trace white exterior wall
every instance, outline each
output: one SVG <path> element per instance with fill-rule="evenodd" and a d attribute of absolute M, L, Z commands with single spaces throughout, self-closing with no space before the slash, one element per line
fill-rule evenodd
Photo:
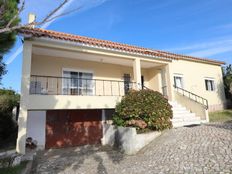
<path fill-rule="evenodd" d="M 37 144 L 39 149 L 44 149 L 45 147 L 45 134 L 46 128 L 45 130 L 46 122 L 46 111 L 28 111 L 27 126 L 27 137 L 32 137 L 32 139 L 37 141 L 39 143 Z"/>
<path fill-rule="evenodd" d="M 80 96 L 46 95 L 29 95 L 30 75 L 43 75 L 62 76 L 62 68 L 77 68 L 93 70 L 95 78 L 106 79 L 123 80 L 123 73 L 130 73 L 135 82 L 140 83 L 141 79 L 140 78 L 141 74 L 145 75 L 145 85 L 161 91 L 163 86 L 167 86 L 166 91 L 170 100 L 174 100 L 173 77 L 174 73 L 183 74 L 184 82 L 184 88 L 209 100 L 209 102 L 211 109 L 222 109 L 225 101 L 225 97 L 222 78 L 221 66 L 184 60 L 172 61 L 168 61 L 151 58 L 147 58 L 130 55 L 125 55 L 118 53 L 113 53 L 105 52 L 100 50 L 82 49 L 75 46 L 70 47 L 64 44 L 55 45 L 54 43 L 48 43 L 44 42 L 39 44 L 35 41 L 24 41 L 24 49 L 22 75 L 21 96 L 19 122 L 19 127 L 17 145 L 17 152 L 24 154 L 25 152 L 25 141 L 27 134 L 37 136 L 39 135 L 32 131 L 32 129 L 36 123 L 32 120 L 38 118 L 33 116 L 28 119 L 29 110 L 63 109 L 81 109 L 94 108 L 92 109 L 114 108 L 116 103 L 121 100 L 121 96 Z M 97 55 L 101 55 L 118 58 L 122 61 L 131 60 L 130 66 L 124 66 L 112 64 L 83 61 L 79 61 L 74 59 L 61 59 L 57 57 L 53 57 L 33 55 L 32 47 L 37 44 L 44 47 L 56 47 L 56 49 L 70 51 L 74 51 Z M 205 88 L 204 78 L 214 78 L 217 87 L 217 91 L 206 91 Z M 141 68 L 141 62 L 148 61 L 160 66 L 146 69 Z M 42 129 L 43 118 L 41 118 L 41 124 L 38 129 Z M 41 136 L 39 141 L 43 144 Z"/>
<path fill-rule="evenodd" d="M 222 66 L 209 64 L 190 61 L 180 60 L 176 61 L 171 62 L 172 69 L 172 73 L 170 74 L 172 79 L 171 82 L 173 86 L 174 84 L 174 75 L 176 74 L 180 74 L 183 78 L 183 88 L 202 97 L 207 99 L 209 103 L 209 109 L 210 111 L 223 109 L 223 107 L 226 101 L 225 98 L 225 94 L 224 90 L 222 72 L 221 67 Z M 205 85 L 205 78 L 210 78 L 214 79 L 216 90 L 214 91 L 207 91 Z"/>

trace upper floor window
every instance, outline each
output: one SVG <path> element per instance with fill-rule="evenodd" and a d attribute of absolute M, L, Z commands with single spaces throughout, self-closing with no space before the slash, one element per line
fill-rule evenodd
<path fill-rule="evenodd" d="M 207 91 L 215 91 L 216 90 L 215 86 L 215 82 L 214 79 L 205 79 L 205 86 Z"/>
<path fill-rule="evenodd" d="M 181 75 L 174 75 L 174 83 L 175 87 L 183 88 L 183 76 Z"/>
<path fill-rule="evenodd" d="M 82 72 L 65 70 L 63 72 L 63 94 L 80 95 L 93 95 L 93 73 L 86 72 Z"/>

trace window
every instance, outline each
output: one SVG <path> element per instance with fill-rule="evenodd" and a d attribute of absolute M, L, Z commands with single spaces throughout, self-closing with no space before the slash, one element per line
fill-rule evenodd
<path fill-rule="evenodd" d="M 63 94 L 70 95 L 93 95 L 93 73 L 83 72 L 77 72 L 65 70 L 63 72 Z"/>
<path fill-rule="evenodd" d="M 215 83 L 213 79 L 205 79 L 205 86 L 207 91 L 215 91 Z"/>
<path fill-rule="evenodd" d="M 179 75 L 177 76 L 176 74 L 174 77 L 174 84 L 176 87 L 183 88 L 183 77 Z"/>

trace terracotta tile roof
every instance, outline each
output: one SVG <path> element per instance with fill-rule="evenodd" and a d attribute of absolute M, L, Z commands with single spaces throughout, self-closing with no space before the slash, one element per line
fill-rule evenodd
<path fill-rule="evenodd" d="M 115 49 L 121 51 L 125 51 L 129 52 L 136 53 L 164 58 L 174 60 L 186 60 L 205 63 L 220 65 L 225 64 L 225 62 L 208 59 L 189 56 L 178 54 L 168 52 L 159 50 L 155 50 L 141 47 L 135 46 L 104 40 L 81 36 L 59 32 L 48 30 L 36 28 L 26 28 L 19 30 L 19 32 L 26 35 L 30 35 L 33 37 L 42 37 L 55 39 L 69 41 L 95 46 L 106 48 Z"/>

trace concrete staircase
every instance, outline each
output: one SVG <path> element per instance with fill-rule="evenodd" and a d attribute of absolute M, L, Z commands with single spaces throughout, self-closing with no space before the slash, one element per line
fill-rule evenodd
<path fill-rule="evenodd" d="M 174 128 L 180 127 L 193 125 L 197 125 L 201 124 L 201 120 L 199 116 L 198 118 L 195 113 L 192 113 L 184 107 L 176 102 L 177 101 L 171 101 L 173 102 L 169 102 L 171 106 L 172 104 L 173 115 L 173 119 L 171 120 Z"/>

